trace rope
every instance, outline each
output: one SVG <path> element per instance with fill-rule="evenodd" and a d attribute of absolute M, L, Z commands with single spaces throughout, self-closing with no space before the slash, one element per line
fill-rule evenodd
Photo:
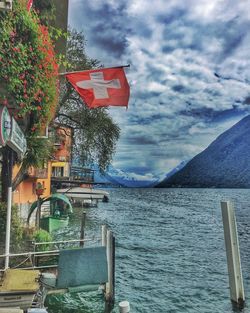
<path fill-rule="evenodd" d="M 17 265 L 13 267 L 14 269 L 19 267 L 23 264 L 29 260 L 30 260 L 32 267 L 34 267 L 33 262 L 31 260 L 31 256 L 29 253 L 28 257 Z"/>

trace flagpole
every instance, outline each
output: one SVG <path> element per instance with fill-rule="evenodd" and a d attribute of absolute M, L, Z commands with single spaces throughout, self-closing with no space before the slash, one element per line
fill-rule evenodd
<path fill-rule="evenodd" d="M 111 67 L 106 68 L 105 66 L 105 68 L 91 69 L 78 71 L 66 72 L 62 73 L 58 73 L 59 76 L 67 75 L 68 74 L 81 73 L 85 71 L 97 70 L 108 69 L 122 68 L 126 67 L 130 67 L 130 64 L 126 64 L 128 65 L 124 65 Z"/>

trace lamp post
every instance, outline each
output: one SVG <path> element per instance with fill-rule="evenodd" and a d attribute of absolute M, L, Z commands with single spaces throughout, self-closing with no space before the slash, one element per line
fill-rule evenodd
<path fill-rule="evenodd" d="M 9 261 L 10 245 L 10 241 L 11 221 L 11 217 L 12 197 L 12 178 L 13 158 L 13 153 L 12 149 L 8 148 L 9 159 L 8 166 L 8 189 L 7 204 L 7 208 L 6 227 L 5 248 L 5 269 L 9 268 Z"/>
<path fill-rule="evenodd" d="M 13 151 L 15 151 L 20 159 L 22 159 L 27 147 L 25 135 L 24 134 L 13 117 L 11 117 L 6 106 L 0 106 L 0 146 L 5 147 L 7 144 L 8 161 L 7 178 L 8 176 L 7 188 L 8 186 L 7 195 L 7 209 L 6 226 L 5 249 L 5 269 L 9 268 L 10 241 L 11 217 L 12 195 L 12 181 L 13 159 Z M 11 3 L 11 1 L 7 0 L 5 2 Z M 1 4 L 0 9 L 1 11 Z"/>

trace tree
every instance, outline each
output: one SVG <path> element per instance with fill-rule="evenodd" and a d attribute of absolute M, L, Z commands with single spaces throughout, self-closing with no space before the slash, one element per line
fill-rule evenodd
<path fill-rule="evenodd" d="M 119 126 L 112 120 L 107 108 L 103 108 L 89 109 L 68 82 L 63 82 L 61 89 L 61 94 L 59 110 L 57 113 L 57 121 L 65 125 L 69 125 L 74 129 L 73 152 L 73 156 L 85 166 L 96 163 L 103 172 L 111 162 L 115 151 L 116 143 L 119 138 L 120 130 Z M 86 42 L 83 33 L 75 30 L 70 30 L 68 42 L 67 55 L 68 71 L 73 71 L 89 69 L 100 66 L 100 64 L 97 60 L 88 58 L 85 51 Z"/>

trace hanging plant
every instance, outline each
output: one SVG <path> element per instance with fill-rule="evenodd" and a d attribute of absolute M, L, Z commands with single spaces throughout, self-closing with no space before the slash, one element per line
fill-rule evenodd
<path fill-rule="evenodd" d="M 13 110 L 13 113 L 17 119 L 29 120 L 27 131 L 30 135 L 37 134 L 43 126 L 49 122 L 55 112 L 58 101 L 58 66 L 52 41 L 47 27 L 41 24 L 37 15 L 35 12 L 28 12 L 26 8 L 26 1 L 14 1 L 12 12 L 1 12 L 0 17 L 0 63 L 1 67 L 0 78 L 1 87 L 0 92 L 0 104 L 6 105 Z"/>

